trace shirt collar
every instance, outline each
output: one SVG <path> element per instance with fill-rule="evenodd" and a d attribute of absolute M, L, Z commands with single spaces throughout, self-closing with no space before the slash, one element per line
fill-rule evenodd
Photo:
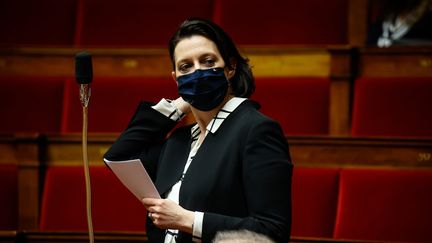
<path fill-rule="evenodd" d="M 227 117 L 243 102 L 248 99 L 246 98 L 233 97 L 223 106 L 217 114 L 209 123 L 206 128 L 208 132 L 215 133 L 219 128 Z M 193 138 L 198 136 L 200 133 L 198 123 L 191 128 L 191 134 Z"/>

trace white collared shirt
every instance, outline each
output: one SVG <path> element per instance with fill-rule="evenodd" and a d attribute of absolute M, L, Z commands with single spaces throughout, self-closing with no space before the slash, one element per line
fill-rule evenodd
<path fill-rule="evenodd" d="M 181 178 L 171 189 L 166 198 L 179 204 L 179 194 L 183 178 L 193 159 L 196 153 L 200 147 L 203 141 L 199 142 L 198 139 L 201 132 L 197 123 L 191 129 L 191 134 L 192 140 L 191 149 Z M 209 132 L 214 133 L 215 134 L 224 121 L 246 98 L 233 97 L 220 110 L 217 114 L 209 123 L 206 128 L 205 138 Z M 173 120 L 178 121 L 185 116 L 179 111 L 170 100 L 163 99 L 157 104 L 151 107 Z M 195 214 L 193 226 L 193 242 L 201 242 L 203 221 L 204 213 L 195 211 Z M 178 230 L 173 230 L 169 229 L 166 234 L 164 243 L 175 243 L 175 238 L 178 233 Z"/>

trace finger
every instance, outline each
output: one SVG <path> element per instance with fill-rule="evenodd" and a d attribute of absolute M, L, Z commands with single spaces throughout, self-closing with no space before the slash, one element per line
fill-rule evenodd
<path fill-rule="evenodd" d="M 159 199 L 151 198 L 144 198 L 143 200 L 142 198 L 142 203 L 147 206 L 152 206 L 156 204 Z"/>
<path fill-rule="evenodd" d="M 153 223 L 154 225 L 159 226 L 160 222 L 161 218 L 160 220 L 160 215 L 156 213 L 149 213 L 149 218 Z"/>
<path fill-rule="evenodd" d="M 160 207 L 156 206 L 151 206 L 147 208 L 147 211 L 153 213 L 159 213 L 160 211 Z"/>

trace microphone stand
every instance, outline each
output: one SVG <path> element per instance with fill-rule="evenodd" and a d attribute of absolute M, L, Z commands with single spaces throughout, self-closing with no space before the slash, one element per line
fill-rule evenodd
<path fill-rule="evenodd" d="M 94 236 L 92 220 L 91 201 L 91 194 L 90 173 L 89 168 L 88 151 L 87 147 L 88 133 L 88 108 L 89 100 L 91 93 L 90 84 L 80 84 L 80 99 L 82 104 L 83 110 L 83 119 L 82 142 L 83 157 L 84 165 L 85 178 L 86 192 L 86 199 L 87 219 L 90 243 L 94 243 Z"/>

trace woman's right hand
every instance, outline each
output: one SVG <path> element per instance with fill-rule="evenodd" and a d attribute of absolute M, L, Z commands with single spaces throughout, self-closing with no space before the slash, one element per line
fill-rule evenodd
<path fill-rule="evenodd" d="M 185 114 L 187 114 L 189 113 L 191 109 L 190 108 L 190 104 L 185 101 L 184 101 L 182 97 L 181 97 L 177 98 L 177 99 L 173 101 L 174 106 L 176 106 L 176 108 Z"/>

